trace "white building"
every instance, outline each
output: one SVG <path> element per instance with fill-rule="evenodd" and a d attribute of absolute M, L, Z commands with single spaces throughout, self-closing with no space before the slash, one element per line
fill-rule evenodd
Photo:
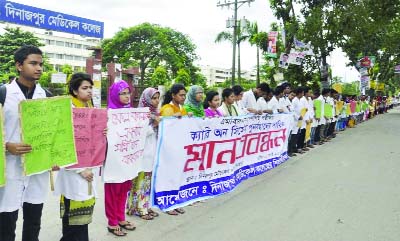
<path fill-rule="evenodd" d="M 232 73 L 231 69 L 229 69 L 214 67 L 208 65 L 206 66 L 201 66 L 201 73 L 205 76 L 208 87 L 218 83 L 222 83 L 231 78 L 232 74 Z M 241 70 L 241 78 L 249 80 L 256 80 L 256 71 L 251 71 Z"/>
<path fill-rule="evenodd" d="M 6 27 L 17 28 L 21 28 L 22 30 L 32 32 L 35 36 L 39 38 L 44 45 L 40 48 L 48 59 L 50 64 L 53 65 L 53 68 L 58 71 L 61 71 L 61 66 L 67 64 L 72 66 L 74 71 L 84 71 L 86 67 L 86 59 L 92 55 L 93 51 L 91 50 L 87 50 L 87 48 L 96 46 L 100 45 L 100 39 L 71 34 L 52 31 L 35 28 L 19 25 L 8 23 L 0 25 L 1 29 L 4 29 Z"/>

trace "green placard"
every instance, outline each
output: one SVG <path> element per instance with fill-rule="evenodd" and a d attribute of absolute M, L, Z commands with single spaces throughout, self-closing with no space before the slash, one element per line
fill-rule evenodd
<path fill-rule="evenodd" d="M 321 117 L 322 107 L 321 102 L 322 104 L 321 100 L 315 99 L 314 102 L 315 114 L 315 118 L 320 119 Z"/>
<path fill-rule="evenodd" d="M 5 175 L 5 168 L 6 164 L 5 151 L 4 132 L 4 125 L 3 127 L 4 121 L 3 110 L 1 104 L 0 106 L 0 187 L 5 185 L 6 180 Z"/>
<path fill-rule="evenodd" d="M 333 108 L 331 104 L 327 103 L 325 103 L 324 106 L 324 116 L 328 118 L 332 118 L 333 116 Z"/>
<path fill-rule="evenodd" d="M 77 163 L 77 158 L 75 149 L 72 116 L 71 99 L 68 97 L 56 97 L 51 98 L 22 101 L 19 106 L 20 111 L 22 134 L 22 142 L 32 146 L 32 152 L 25 154 L 22 158 L 24 165 L 25 175 L 31 175 L 41 173 L 50 170 L 54 166 L 62 167 Z"/>
<path fill-rule="evenodd" d="M 356 111 L 357 113 L 361 112 L 361 104 L 358 102 L 357 101 L 356 107 Z"/>

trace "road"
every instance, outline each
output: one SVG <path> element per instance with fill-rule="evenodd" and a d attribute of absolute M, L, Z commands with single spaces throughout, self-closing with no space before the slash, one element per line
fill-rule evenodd
<path fill-rule="evenodd" d="M 102 188 L 95 210 L 94 221 L 89 227 L 91 241 L 127 240 L 150 241 L 165 241 L 169 240 L 180 241 L 196 240 L 201 241 L 255 241 L 259 240 L 276 241 L 400 241 L 400 147 L 399 143 L 400 125 L 400 110 L 396 109 L 387 114 L 379 116 L 356 127 L 339 133 L 335 139 L 304 154 L 290 159 L 279 167 L 259 176 L 243 182 L 231 193 L 185 208 L 186 214 L 178 216 L 161 215 L 153 220 L 147 221 L 134 217 L 127 218 L 137 224 L 137 229 L 121 239 L 107 233 L 102 193 Z M 48 201 L 45 205 L 42 224 L 41 241 L 58 241 L 61 234 L 61 221 L 58 217 L 59 213 L 58 198 L 49 194 Z M 20 241 L 21 223 L 21 213 L 16 238 Z"/>

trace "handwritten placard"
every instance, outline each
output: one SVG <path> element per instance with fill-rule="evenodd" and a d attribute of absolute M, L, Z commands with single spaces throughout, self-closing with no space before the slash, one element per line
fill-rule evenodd
<path fill-rule="evenodd" d="M 103 178 L 105 182 L 120 183 L 130 180 L 137 176 L 138 172 L 143 170 L 141 161 L 143 156 L 146 134 L 149 123 L 149 108 L 122 108 L 120 109 L 108 109 L 108 122 L 107 126 L 108 130 L 107 134 L 108 148 L 106 160 L 104 169 Z"/>
<path fill-rule="evenodd" d="M 103 165 L 105 158 L 107 142 L 104 132 L 107 126 L 107 109 L 83 108 L 73 108 L 73 119 L 75 142 L 76 149 L 77 153 L 78 163 L 67 168 L 69 169 L 76 168 L 95 167 Z"/>
<path fill-rule="evenodd" d="M 321 100 L 315 99 L 314 102 L 315 114 L 315 118 L 320 119 L 322 114 L 321 111 L 322 113 L 322 104 Z"/>
<path fill-rule="evenodd" d="M 32 145 L 32 152 L 26 154 L 22 157 L 25 175 L 29 175 L 38 174 L 50 170 L 54 166 L 65 167 L 77 162 L 72 121 L 71 100 L 69 97 L 55 97 L 51 98 L 21 101 L 19 108 L 22 132 L 22 142 Z"/>
<path fill-rule="evenodd" d="M 6 180 L 5 175 L 5 168 L 6 164 L 5 151 L 4 132 L 4 125 L 3 127 L 4 121 L 3 110 L 1 104 L 0 106 L 0 187 L 5 185 Z"/>

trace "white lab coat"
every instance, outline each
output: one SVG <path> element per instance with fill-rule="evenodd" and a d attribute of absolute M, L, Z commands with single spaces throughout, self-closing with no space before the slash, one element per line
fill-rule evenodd
<path fill-rule="evenodd" d="M 255 109 L 258 110 L 257 107 L 257 101 L 252 89 L 249 90 L 243 93 L 243 96 L 241 102 L 244 108 L 248 109 L 249 108 Z"/>
<path fill-rule="evenodd" d="M 326 120 L 324 116 L 324 109 L 325 99 L 321 94 L 317 99 L 321 101 L 321 117 L 319 123 L 318 121 L 318 125 L 324 125 L 326 124 Z"/>
<path fill-rule="evenodd" d="M 277 98 L 275 97 L 277 96 L 273 96 L 268 103 L 267 108 L 267 109 L 272 110 L 273 114 L 279 114 L 278 109 L 281 109 L 281 106 Z"/>
<path fill-rule="evenodd" d="M 6 185 L 0 189 L 0 212 L 12 212 L 18 210 L 22 205 L 25 202 L 33 204 L 39 204 L 44 203 L 46 197 L 47 197 L 49 185 L 49 173 L 47 172 L 27 177 L 23 175 L 23 168 L 20 156 L 18 156 L 7 153 L 6 156 Z M 14 81 L 7 85 L 7 93 L 5 103 L 3 108 L 4 112 L 4 120 L 5 142 L 16 143 L 21 143 L 20 121 L 19 119 L 18 106 L 20 102 L 26 99 L 16 81 Z M 33 99 L 46 98 L 46 92 L 37 84 L 33 95 Z"/>

